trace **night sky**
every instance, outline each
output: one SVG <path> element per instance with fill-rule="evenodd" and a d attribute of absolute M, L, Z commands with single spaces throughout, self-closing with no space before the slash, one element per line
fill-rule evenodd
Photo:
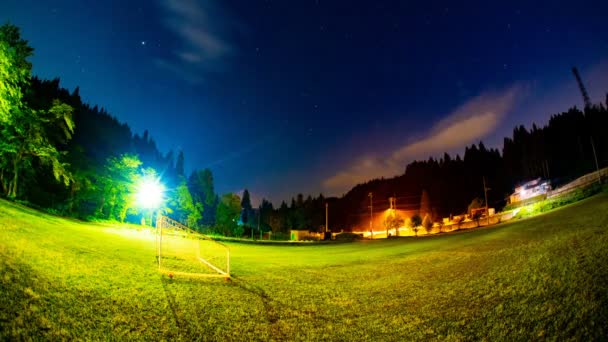
<path fill-rule="evenodd" d="M 78 85 L 84 101 L 100 105 L 140 134 L 147 128 L 162 152 L 184 149 L 187 170 L 209 167 L 214 173 L 218 193 L 250 189 L 255 204 L 262 197 L 270 198 L 276 205 L 298 193 L 340 195 L 359 182 L 378 177 L 390 177 L 403 172 L 406 164 L 414 159 L 442 155 L 444 151 L 463 154 L 465 145 L 483 140 L 487 147 L 501 147 L 503 137 L 510 135 L 515 124 L 545 124 L 551 115 L 583 103 L 570 68 L 577 65 L 593 101 L 604 101 L 608 86 L 608 1 L 483 2 L 381 1 L 197 1 L 193 0 L 99 1 L 0 1 L 0 23 L 10 22 L 22 28 L 22 35 L 35 49 L 34 74 L 44 78 L 60 77 L 63 86 L 72 89 Z"/>

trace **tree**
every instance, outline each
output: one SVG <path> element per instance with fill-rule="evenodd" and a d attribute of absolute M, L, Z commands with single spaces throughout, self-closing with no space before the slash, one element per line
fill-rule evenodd
<path fill-rule="evenodd" d="M 55 143 L 61 142 L 65 143 L 70 140 L 74 131 L 74 123 L 72 117 L 72 107 L 57 100 L 53 101 L 51 108 L 44 110 L 34 110 L 27 106 L 23 101 L 24 92 L 29 86 L 32 64 L 26 59 L 33 55 L 33 49 L 20 36 L 18 28 L 12 25 L 7 24 L 0 27 L 0 182 L 5 193 L 12 198 L 17 197 L 19 192 L 19 177 L 22 170 L 32 166 L 32 162 L 35 158 L 43 165 L 51 168 L 54 178 L 58 181 L 62 181 L 67 187 L 71 180 L 71 175 L 62 157 L 62 153 L 56 148 Z M 57 127 L 63 133 L 58 137 L 54 137 Z"/>
<path fill-rule="evenodd" d="M 387 239 L 389 235 L 389 230 L 395 229 L 396 230 L 396 234 L 398 237 L 398 228 L 402 227 L 404 223 L 404 219 L 400 216 L 397 214 L 393 214 L 395 215 L 388 215 L 384 222 L 383 222 L 387 232 Z"/>
<path fill-rule="evenodd" d="M 14 123 L 13 114 L 23 107 L 22 99 L 23 95 L 23 87 L 28 85 L 31 75 L 32 64 L 27 59 L 33 55 L 33 48 L 31 48 L 26 40 L 21 39 L 19 29 L 15 26 L 8 24 L 0 26 L 0 124 L 2 125 Z"/>
<path fill-rule="evenodd" d="M 431 215 L 431 208 L 429 195 L 427 190 L 423 188 L 421 195 L 420 210 L 420 214 L 422 217 L 426 217 L 427 215 Z"/>
<path fill-rule="evenodd" d="M 433 223 L 430 217 L 430 215 L 426 214 L 422 222 L 422 225 L 428 234 L 430 234 L 431 231 L 433 226 Z"/>
<path fill-rule="evenodd" d="M 175 171 L 177 176 L 179 177 L 181 176 L 182 177 L 185 175 L 184 170 L 184 155 L 182 150 L 179 151 L 179 152 L 175 166 Z"/>
<path fill-rule="evenodd" d="M 238 220 L 241 212 L 240 199 L 237 194 L 229 193 L 222 196 L 217 208 L 217 225 L 221 234 L 241 237 L 243 233 L 243 227 L 238 225 Z"/>
<path fill-rule="evenodd" d="M 476 198 L 474 198 L 468 206 L 468 214 L 471 215 L 473 210 L 476 209 L 485 207 L 484 206 L 484 200 L 478 197 Z"/>
<path fill-rule="evenodd" d="M 241 220 L 244 226 L 250 227 L 254 224 L 254 220 L 252 208 L 251 204 L 249 191 L 246 188 L 243 193 L 243 195 L 242 200 L 240 204 L 241 210 Z"/>
<path fill-rule="evenodd" d="M 128 212 L 136 213 L 135 199 L 137 183 L 141 177 L 139 172 L 139 168 L 142 164 L 137 155 L 124 154 L 119 157 L 110 157 L 107 162 L 102 175 L 97 179 L 99 195 L 99 205 L 97 211 L 97 216 L 102 218 L 113 219 L 124 221 Z"/>
<path fill-rule="evenodd" d="M 259 213 L 261 221 L 269 225 L 270 225 L 270 223 L 271 217 L 274 211 L 274 208 L 271 202 L 263 198 L 259 208 Z"/>
<path fill-rule="evenodd" d="M 484 200 L 480 198 L 474 198 L 471 202 L 468 207 L 468 214 L 471 215 L 471 219 L 476 221 L 478 227 L 479 225 L 479 219 L 481 218 L 482 212 L 481 210 L 475 210 L 477 209 L 484 208 L 485 206 Z"/>
<path fill-rule="evenodd" d="M 181 179 L 176 191 L 177 212 L 178 220 L 183 224 L 200 232 L 198 225 L 199 220 L 202 218 L 201 211 L 202 211 L 200 207 L 202 204 L 194 202 L 188 188 L 187 183 L 184 177 L 180 177 Z"/>
<path fill-rule="evenodd" d="M 288 207 L 286 202 L 283 201 L 280 206 L 278 210 L 279 222 L 280 220 L 279 227 L 279 231 L 284 232 L 288 232 L 290 227 L 289 226 L 289 207 Z"/>
<path fill-rule="evenodd" d="M 202 218 L 201 223 L 206 226 L 211 226 L 215 224 L 216 211 L 218 203 L 217 196 L 214 191 L 213 176 L 209 169 L 205 169 L 203 170 L 196 170 L 192 172 L 188 180 L 188 186 L 193 199 L 193 200 L 201 212 Z"/>
<path fill-rule="evenodd" d="M 2 169 L 3 173 L 7 172 L 12 177 L 8 182 L 7 195 L 12 198 L 18 197 L 19 176 L 22 169 L 32 166 L 32 162 L 35 158 L 43 165 L 51 168 L 54 178 L 58 181 L 62 181 L 66 187 L 73 180 L 67 164 L 63 159 L 65 152 L 61 152 L 56 148 L 56 143 L 70 140 L 74 131 L 74 124 L 72 118 L 73 107 L 56 100 L 48 111 L 37 111 L 24 107 L 14 112 L 12 117 L 14 121 L 10 124 L 3 125 L 0 133 L 2 140 L 0 147 L 0 155 L 3 160 Z M 60 141 L 52 141 L 52 131 L 59 127 L 63 134 Z"/>
<path fill-rule="evenodd" d="M 414 214 L 410 219 L 413 231 L 415 232 L 415 236 L 417 236 L 417 233 L 419 229 L 419 227 L 422 223 L 422 220 L 419 214 Z"/>

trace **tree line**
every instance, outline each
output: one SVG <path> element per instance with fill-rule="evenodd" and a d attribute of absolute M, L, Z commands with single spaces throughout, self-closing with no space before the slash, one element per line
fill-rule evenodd
<path fill-rule="evenodd" d="M 0 187 L 4 196 L 56 214 L 90 220 L 110 220 L 150 224 L 154 217 L 136 206 L 135 194 L 138 183 L 145 176 L 161 177 L 167 189 L 162 211 L 199 230 L 234 234 L 233 224 L 240 215 L 240 203 L 233 193 L 220 196 L 214 192 L 213 174 L 210 169 L 195 170 L 185 175 L 183 152 L 162 154 L 147 130 L 141 135 L 133 134 L 129 126 L 120 122 L 103 108 L 82 103 L 78 87 L 71 92 L 60 86 L 59 79 L 43 80 L 31 76 L 32 64 L 28 61 L 34 51 L 20 35 L 18 27 L 7 24 L 0 27 L 0 75 L 2 82 L 0 89 Z"/>
<path fill-rule="evenodd" d="M 171 151 L 163 155 L 147 130 L 141 135 L 133 133 L 128 125 L 120 122 L 103 108 L 83 103 L 77 88 L 70 92 L 60 86 L 59 79 L 41 80 L 31 75 L 32 65 L 28 60 L 34 51 L 20 35 L 18 28 L 8 24 L 0 27 L 0 75 L 2 82 L 0 89 L 0 187 L 4 196 L 61 215 L 90 220 L 111 220 L 151 224 L 154 215 L 137 207 L 133 197 L 138 183 L 145 176 L 161 177 L 167 188 L 163 212 L 185 224 L 202 232 L 236 236 L 250 236 L 265 232 L 286 233 L 291 229 L 306 229 L 317 231 L 325 230 L 325 209 L 329 206 L 329 229 L 334 230 L 348 230 L 369 218 L 370 194 L 376 212 L 389 209 L 389 198 L 396 197 L 396 209 L 424 212 L 433 220 L 465 212 L 471 204 L 484 205 L 484 180 L 490 189 L 487 193 L 489 206 L 501 208 L 517 183 L 539 177 L 550 179 L 555 187 L 583 174 L 608 165 L 608 134 L 603 133 L 608 125 L 608 95 L 606 102 L 580 109 L 574 108 L 552 116 L 547 125 L 540 128 L 533 124 L 531 130 L 521 126 L 515 127 L 512 137 L 505 138 L 502 150 L 488 148 L 481 142 L 466 147 L 462 156 L 445 154 L 441 157 L 412 162 L 404 167 L 404 174 L 391 178 L 375 179 L 355 186 L 340 198 L 299 194 L 276 207 L 265 199 L 254 209 L 247 189 L 241 197 L 231 193 L 220 196 L 215 192 L 212 170 L 194 170 L 187 176 L 184 169 L 184 153 Z"/>
<path fill-rule="evenodd" d="M 405 166 L 403 174 L 390 178 L 374 179 L 355 186 L 341 197 L 325 199 L 329 206 L 329 227 L 336 232 L 362 226 L 362 221 L 369 225 L 370 205 L 370 192 L 375 213 L 386 210 L 390 207 L 390 197 L 396 197 L 396 209 L 411 211 L 424 217 L 428 214 L 433 222 L 440 222 L 442 218 L 465 213 L 472 207 L 485 206 L 484 180 L 487 188 L 488 206 L 500 209 L 507 204 L 508 198 L 517 185 L 532 179 L 541 178 L 550 180 L 553 187 L 557 187 L 585 174 L 608 166 L 608 134 L 604 133 L 608 126 L 608 94 L 605 102 L 580 109 L 574 107 L 564 112 L 552 115 L 548 123 L 540 128 L 534 123 L 530 129 L 520 125 L 514 128 L 512 137 L 505 137 L 502 150 L 487 147 L 481 142 L 465 147 L 464 154 L 453 156 L 446 153 L 438 159 L 432 157 L 427 160 L 412 162 Z M 314 218 L 324 217 L 324 207 L 317 207 L 311 214 Z M 310 228 L 315 231 L 323 228 L 318 220 Z M 296 216 L 290 206 L 288 215 Z M 384 227 L 374 227 L 379 230 Z"/>

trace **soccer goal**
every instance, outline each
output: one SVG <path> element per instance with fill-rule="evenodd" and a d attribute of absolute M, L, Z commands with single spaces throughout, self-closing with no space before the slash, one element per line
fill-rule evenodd
<path fill-rule="evenodd" d="M 156 239 L 157 249 L 157 258 L 159 271 L 171 275 L 178 275 L 196 277 L 217 277 L 230 278 L 230 249 L 225 245 L 193 230 L 186 226 L 166 216 L 159 215 L 157 219 Z"/>

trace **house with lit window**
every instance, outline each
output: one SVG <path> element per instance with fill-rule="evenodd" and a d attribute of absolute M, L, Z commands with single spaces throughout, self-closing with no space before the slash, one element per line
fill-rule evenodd
<path fill-rule="evenodd" d="M 539 178 L 526 182 L 516 187 L 514 193 L 509 196 L 509 202 L 512 204 L 523 201 L 539 196 L 546 196 L 551 189 L 550 181 Z"/>

